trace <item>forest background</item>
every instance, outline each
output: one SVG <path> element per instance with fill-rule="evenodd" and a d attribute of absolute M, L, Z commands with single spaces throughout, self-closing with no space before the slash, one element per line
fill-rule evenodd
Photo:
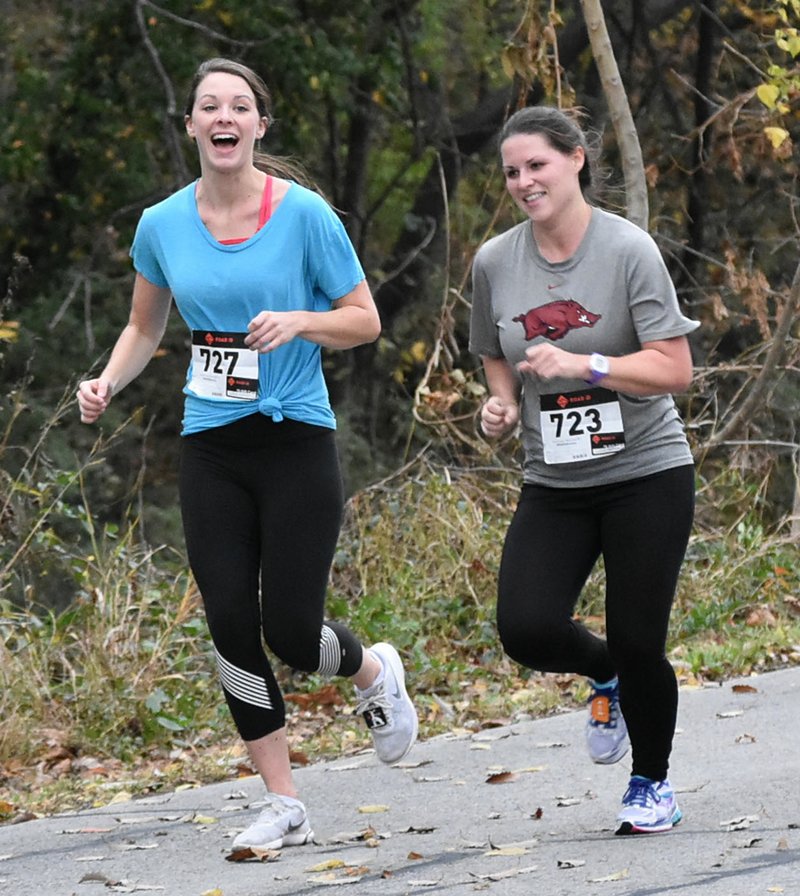
<path fill-rule="evenodd" d="M 483 240 L 518 221 L 498 168 L 496 135 L 506 116 L 521 105 L 542 102 L 581 109 L 609 172 L 602 204 L 625 215 L 632 197 L 618 119 L 605 91 L 586 24 L 587 3 L 576 0 L 172 0 L 4 0 L 0 23 L 0 281 L 6 288 L 0 311 L 0 778 L 0 817 L 62 805 L 65 790 L 81 793 L 135 765 L 140 783 L 228 774 L 240 761 L 218 693 L 198 596 L 187 574 L 175 495 L 187 334 L 176 314 L 148 370 L 115 399 L 100 428 L 80 425 L 73 397 L 78 380 L 98 369 L 127 317 L 132 279 L 128 248 L 141 211 L 197 176 L 197 162 L 183 128 L 183 98 L 198 61 L 216 55 L 237 57 L 262 74 L 273 93 L 275 120 L 264 149 L 300 160 L 339 212 L 367 271 L 384 326 L 376 345 L 325 355 L 349 503 L 331 584 L 330 612 L 349 619 L 366 640 L 388 630 L 406 657 L 423 711 L 423 731 L 491 723 L 581 700 L 581 684 L 570 677 L 528 675 L 501 657 L 492 626 L 494 572 L 518 483 L 516 439 L 489 446 L 475 424 L 484 389 L 477 361 L 467 350 L 471 260 Z M 669 265 L 684 313 L 703 324 L 691 340 L 697 377 L 689 393 L 678 398 L 699 470 L 697 523 L 675 612 L 673 661 L 688 684 L 800 660 L 800 533 L 798 141 L 800 137 L 799 0 L 679 2 L 675 0 L 605 0 L 601 6 L 641 154 L 648 226 Z M 359 726 L 329 724 L 349 710 L 346 689 L 282 671 L 293 710 L 294 760 L 365 745 Z M 579 612 L 602 630 L 602 567 L 591 582 Z"/>

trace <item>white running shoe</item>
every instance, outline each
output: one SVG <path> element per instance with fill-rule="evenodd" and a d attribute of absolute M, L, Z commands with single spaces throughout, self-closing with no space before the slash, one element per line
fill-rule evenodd
<path fill-rule="evenodd" d="M 682 812 L 678 806 L 674 791 L 668 780 L 656 781 L 637 775 L 631 778 L 628 788 L 622 800 L 623 808 L 617 816 L 619 827 L 616 832 L 619 835 L 667 832 L 682 820 Z"/>
<path fill-rule="evenodd" d="M 362 715 L 371 732 L 376 753 L 381 761 L 388 764 L 396 763 L 406 756 L 416 740 L 418 732 L 418 716 L 406 690 L 404 670 L 398 652 L 391 644 L 380 642 L 370 649 L 380 659 L 384 670 L 377 683 L 363 691 L 356 688 L 356 694 L 359 700 L 356 713 Z"/>
<path fill-rule="evenodd" d="M 233 849 L 278 850 L 285 846 L 303 845 L 313 840 L 313 832 L 310 827 L 305 808 L 302 802 L 289 796 L 270 793 L 267 796 L 268 804 L 260 813 L 254 823 L 239 834 L 233 841 Z"/>
<path fill-rule="evenodd" d="M 600 684 L 590 680 L 592 690 L 588 701 L 589 715 L 586 725 L 586 739 L 589 755 L 593 762 L 600 764 L 612 764 L 620 760 L 628 750 L 629 740 L 626 724 L 620 708 L 618 680 L 616 678 L 606 684 Z"/>

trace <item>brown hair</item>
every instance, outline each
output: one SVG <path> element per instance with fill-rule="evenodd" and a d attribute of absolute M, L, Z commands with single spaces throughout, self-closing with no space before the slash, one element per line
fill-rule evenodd
<path fill-rule="evenodd" d="M 273 123 L 271 94 L 262 78 L 246 65 L 237 61 L 221 57 L 206 60 L 199 65 L 191 81 L 184 112 L 185 116 L 191 116 L 200 84 L 207 75 L 219 72 L 238 76 L 248 84 L 254 96 L 259 116 L 266 119 L 268 126 Z M 290 159 L 271 155 L 255 149 L 253 155 L 253 162 L 256 167 L 268 174 L 294 181 L 316 190 L 316 186 L 300 164 Z"/>

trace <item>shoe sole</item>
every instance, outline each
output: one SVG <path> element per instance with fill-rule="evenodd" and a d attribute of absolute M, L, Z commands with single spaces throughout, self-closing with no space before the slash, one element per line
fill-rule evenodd
<path fill-rule="evenodd" d="M 290 833 L 265 844 L 238 844 L 234 841 L 233 850 L 246 849 L 263 851 L 270 850 L 279 850 L 284 847 L 304 845 L 314 840 L 314 832 L 310 829 L 304 832 Z"/>
<path fill-rule="evenodd" d="M 614 764 L 618 762 L 627 754 L 629 747 L 629 742 L 626 741 L 624 747 L 619 751 L 608 756 L 592 756 L 590 753 L 590 758 L 595 764 L 608 765 Z"/>
<path fill-rule="evenodd" d="M 676 811 L 668 822 L 661 825 L 649 827 L 638 826 L 631 822 L 623 822 L 615 833 L 621 836 L 635 835 L 655 833 L 663 833 L 671 830 L 680 823 L 683 817 L 681 810 L 676 808 Z"/>
<path fill-rule="evenodd" d="M 380 642 L 372 646 L 372 650 L 378 654 L 391 669 L 399 686 L 401 697 L 411 703 L 405 685 L 405 672 L 398 652 L 391 644 Z M 410 751 L 418 738 L 418 716 L 412 702 L 413 716 L 414 720 L 412 736 L 404 752 L 397 757 L 389 760 L 380 760 L 391 766 L 402 760 Z"/>

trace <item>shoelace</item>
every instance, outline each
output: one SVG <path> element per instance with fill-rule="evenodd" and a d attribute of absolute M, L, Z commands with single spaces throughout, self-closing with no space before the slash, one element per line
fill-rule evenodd
<path fill-rule="evenodd" d="M 361 715 L 365 712 L 380 708 L 384 710 L 391 710 L 392 706 L 391 702 L 385 691 L 381 689 L 374 695 L 363 698 L 358 704 L 356 708 L 356 714 Z"/>
<path fill-rule="evenodd" d="M 276 821 L 288 815 L 292 812 L 293 807 L 283 803 L 271 802 L 264 807 L 260 812 L 256 820 L 257 824 L 268 822 Z"/>
<path fill-rule="evenodd" d="M 644 780 L 638 780 L 636 781 L 631 781 L 623 799 L 624 805 L 633 805 L 647 808 L 654 804 L 661 803 L 661 798 L 652 782 Z"/>

